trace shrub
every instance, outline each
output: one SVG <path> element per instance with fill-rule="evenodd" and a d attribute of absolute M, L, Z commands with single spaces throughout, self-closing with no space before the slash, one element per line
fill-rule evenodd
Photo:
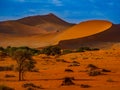
<path fill-rule="evenodd" d="M 106 81 L 109 82 L 114 82 L 114 80 L 110 78 Z"/>
<path fill-rule="evenodd" d="M 62 54 L 67 54 L 72 53 L 72 51 L 68 49 L 64 49 L 66 50 L 63 50 Z"/>
<path fill-rule="evenodd" d="M 84 47 L 80 47 L 80 48 L 75 51 L 77 52 L 81 52 L 88 51 L 92 51 L 101 50 L 98 48 L 94 48 Z"/>
<path fill-rule="evenodd" d="M 80 63 L 76 61 L 74 61 L 68 66 L 80 66 Z"/>
<path fill-rule="evenodd" d="M 102 69 L 102 72 L 111 72 L 111 71 L 106 69 Z"/>
<path fill-rule="evenodd" d="M 6 74 L 5 77 L 7 78 L 16 77 L 13 75 Z"/>
<path fill-rule="evenodd" d="M 15 47 L 14 47 L 9 46 L 4 50 L 5 52 L 8 56 L 13 56 L 14 52 L 17 50 L 25 50 L 29 52 L 33 55 L 37 55 L 41 53 L 41 51 L 36 49 L 27 47 L 28 46 Z"/>
<path fill-rule="evenodd" d="M 86 67 L 89 68 L 91 69 L 89 70 L 93 70 L 98 69 L 98 67 L 92 64 L 90 64 Z"/>
<path fill-rule="evenodd" d="M 43 54 L 50 55 L 54 55 L 52 56 L 57 55 L 61 54 L 61 48 L 57 46 L 49 46 L 47 47 L 42 50 Z"/>
<path fill-rule="evenodd" d="M 7 55 L 5 52 L 1 51 L 0 52 L 0 60 L 4 60 L 4 59 Z"/>
<path fill-rule="evenodd" d="M 27 50 L 28 51 L 33 55 L 37 55 L 41 53 L 41 51 L 34 48 L 30 48 L 26 46 L 21 46 L 23 47 L 18 47 L 18 49 Z"/>
<path fill-rule="evenodd" d="M 92 70 L 88 72 L 89 76 L 96 76 L 101 75 L 101 72 L 98 70 Z"/>
<path fill-rule="evenodd" d="M 12 71 L 14 69 L 14 65 L 9 65 L 11 66 L 0 66 L 0 71 Z"/>
<path fill-rule="evenodd" d="M 73 72 L 73 70 L 69 69 L 65 69 L 65 72 Z"/>
<path fill-rule="evenodd" d="M 92 86 L 85 84 L 81 84 L 80 87 L 83 88 L 88 88 Z"/>
<path fill-rule="evenodd" d="M 25 83 L 27 84 L 23 84 L 24 89 L 25 88 L 29 88 L 27 89 L 31 88 L 32 89 L 33 88 L 40 89 L 44 89 L 40 86 L 37 86 L 32 83 Z M 33 90 L 34 90 L 35 89 L 33 89 Z"/>
<path fill-rule="evenodd" d="M 84 52 L 84 50 L 80 48 L 75 51 L 77 52 Z"/>
<path fill-rule="evenodd" d="M 95 51 L 100 50 L 99 48 L 92 48 L 91 51 Z"/>
<path fill-rule="evenodd" d="M 4 52 L 5 49 L 2 47 L 0 47 L 0 52 Z"/>
<path fill-rule="evenodd" d="M 0 90 L 16 90 L 12 88 L 4 85 L 0 85 Z"/>
<path fill-rule="evenodd" d="M 71 80 L 74 80 L 74 77 L 65 77 L 61 85 L 63 86 L 70 85 L 74 85 L 74 82 Z"/>

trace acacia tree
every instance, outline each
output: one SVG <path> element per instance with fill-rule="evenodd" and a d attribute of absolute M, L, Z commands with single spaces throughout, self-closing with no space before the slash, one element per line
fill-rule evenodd
<path fill-rule="evenodd" d="M 7 55 L 5 52 L 4 48 L 2 47 L 0 47 L 0 60 L 4 60 L 4 59 Z"/>
<path fill-rule="evenodd" d="M 30 71 L 35 67 L 35 63 L 37 63 L 33 60 L 32 55 L 30 52 L 31 51 L 20 49 L 19 49 L 15 51 L 13 55 L 13 59 L 16 60 L 17 64 L 17 69 L 19 73 L 19 81 L 25 80 L 24 79 L 24 74 L 26 71 Z"/>

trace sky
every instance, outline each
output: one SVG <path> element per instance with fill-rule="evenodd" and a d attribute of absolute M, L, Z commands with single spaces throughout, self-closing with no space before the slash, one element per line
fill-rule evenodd
<path fill-rule="evenodd" d="M 73 23 L 77 23 L 88 20 L 98 19 L 103 20 L 107 20 L 112 22 L 116 24 L 120 24 L 120 0 L 0 0 L 0 21 L 10 20 L 14 20 L 29 16 L 40 15 L 48 14 L 49 13 L 53 13 L 59 17 L 69 22 Z"/>

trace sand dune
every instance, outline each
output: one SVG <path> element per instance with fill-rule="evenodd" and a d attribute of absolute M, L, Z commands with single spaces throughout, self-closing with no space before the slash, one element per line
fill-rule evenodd
<path fill-rule="evenodd" d="M 52 45 L 52 42 L 55 36 L 62 31 L 73 26 L 74 24 L 69 23 L 61 19 L 53 14 L 47 14 L 49 15 L 45 15 L 33 16 L 27 17 L 17 20 L 6 21 L 0 22 L 0 41 L 3 43 L 0 43 L 0 46 L 5 46 L 3 47 L 10 46 L 23 46 L 38 47 L 42 47 L 50 45 Z"/>
<path fill-rule="evenodd" d="M 120 39 L 120 34 L 119 36 L 120 30 L 120 25 L 116 25 L 111 23 L 111 22 L 103 20 L 91 20 L 82 22 L 76 25 L 68 23 L 62 20 L 53 14 L 47 14 L 49 15 L 34 16 L 28 17 L 14 21 L 10 21 L 0 22 L 0 41 L 3 43 L 0 43 L 0 46 L 5 46 L 3 47 L 10 46 L 21 46 L 38 47 L 42 47 L 52 45 L 57 45 L 57 44 L 63 48 L 72 48 L 70 49 L 78 48 L 81 46 L 101 47 L 107 47 L 115 44 L 116 43 L 120 42 L 119 37 Z M 68 29 L 65 29 L 66 28 Z M 59 31 L 56 31 L 57 30 Z"/>
<path fill-rule="evenodd" d="M 33 26 L 35 26 L 43 29 L 49 32 L 53 32 L 60 31 L 64 30 L 74 25 L 74 24 L 69 23 L 61 19 L 55 15 L 51 13 L 50 14 L 44 15 L 40 15 L 27 17 L 17 20 L 17 22 L 28 25 Z"/>
<path fill-rule="evenodd" d="M 15 21 L 7 21 L 5 22 L 1 22 L 0 25 L 0 33 L 12 35 L 16 35 L 21 36 L 30 35 L 39 34 L 43 34 L 47 33 L 45 30 L 35 27 L 22 24 Z"/>
<path fill-rule="evenodd" d="M 89 46 L 98 47 L 105 48 L 120 42 L 120 38 L 119 40 L 120 36 L 120 25 L 118 24 L 119 25 L 115 25 L 113 24 L 111 28 L 106 29 L 106 30 L 99 33 L 95 34 L 89 36 L 76 39 L 74 39 L 63 41 L 60 42 L 59 45 L 65 48 L 67 47 L 68 48 L 77 48 L 81 46 Z"/>
<path fill-rule="evenodd" d="M 82 22 L 77 25 L 76 25 L 62 33 L 57 37 L 57 42 L 61 41 L 62 40 L 66 40 L 80 38 L 92 35 L 98 33 L 99 33 L 110 28 L 112 25 L 112 23 L 107 21 L 101 20 L 90 20 L 92 21 L 88 21 Z"/>

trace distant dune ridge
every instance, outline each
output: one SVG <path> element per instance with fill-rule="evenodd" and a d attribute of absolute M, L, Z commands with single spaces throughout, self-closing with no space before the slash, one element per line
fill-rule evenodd
<path fill-rule="evenodd" d="M 61 31 L 68 28 L 69 27 L 73 26 L 75 24 L 69 23 L 61 19 L 55 15 L 51 13 L 50 13 L 46 15 L 44 15 L 32 16 L 23 18 L 18 20 L 16 20 L 20 23 L 32 26 L 35 26 L 43 29 L 50 32 L 51 31 L 55 31 L 53 32 L 57 31 Z"/>
<path fill-rule="evenodd" d="M 36 47 L 42 47 L 52 45 L 58 45 L 62 47 L 63 48 L 69 48 L 73 49 L 78 48 L 81 46 L 88 46 L 95 47 L 99 47 L 101 48 L 110 46 L 120 42 L 120 24 L 114 24 L 108 21 L 104 20 L 91 20 L 82 22 L 78 24 L 75 24 L 69 23 L 61 19 L 55 15 L 51 13 L 46 15 L 31 16 L 27 17 L 17 20 L 6 21 L 0 22 L 0 42 L 1 40 L 0 46 L 4 46 L 5 47 L 10 45 L 11 46 L 26 46 L 38 48 Z"/>

